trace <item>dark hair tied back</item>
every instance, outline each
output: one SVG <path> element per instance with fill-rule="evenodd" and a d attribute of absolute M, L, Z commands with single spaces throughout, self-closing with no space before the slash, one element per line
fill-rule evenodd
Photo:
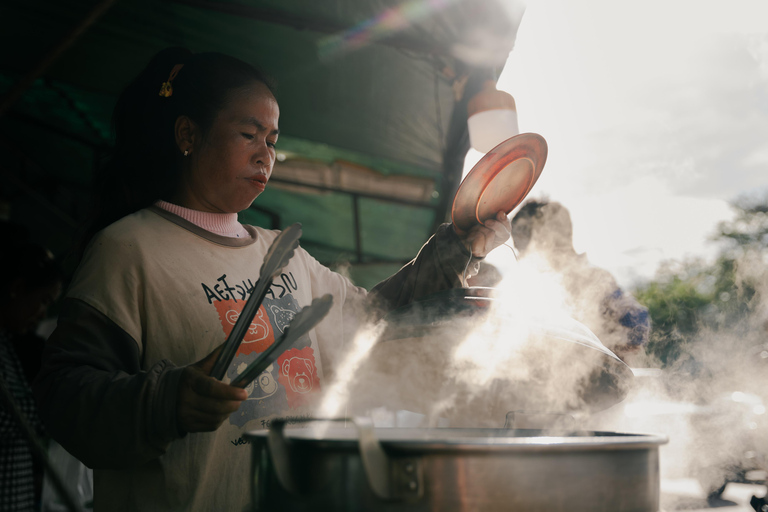
<path fill-rule="evenodd" d="M 94 206 L 93 221 L 86 234 L 86 242 L 99 230 L 122 217 L 152 204 L 160 199 L 170 199 L 179 183 L 182 156 L 175 143 L 174 128 L 178 116 L 186 115 L 200 126 L 204 134 L 209 130 L 219 111 L 224 108 L 232 92 L 255 82 L 262 82 L 273 92 L 271 81 L 261 72 L 249 64 L 233 57 L 218 53 L 205 53 L 193 54 L 185 48 L 168 48 L 155 55 L 147 66 L 121 94 L 113 111 L 114 148 L 97 175 L 94 190 Z M 166 97 L 160 94 L 161 88 L 167 82 L 174 68 L 183 65 L 172 80 L 172 94 Z"/>

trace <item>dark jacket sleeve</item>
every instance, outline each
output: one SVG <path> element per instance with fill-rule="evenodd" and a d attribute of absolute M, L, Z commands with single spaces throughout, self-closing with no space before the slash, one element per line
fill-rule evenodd
<path fill-rule="evenodd" d="M 60 444 L 89 467 L 103 469 L 116 469 L 140 465 L 161 455 L 172 440 L 180 437 L 176 421 L 176 397 L 182 369 L 164 359 L 145 371 L 141 369 L 138 346 L 135 340 L 102 313 L 80 300 L 69 298 L 62 302 L 57 327 L 49 339 L 44 352 L 42 368 L 33 385 L 44 425 Z"/>
<path fill-rule="evenodd" d="M 380 314 L 422 298 L 433 293 L 462 286 L 462 275 L 466 272 L 475 271 L 479 260 L 471 256 L 453 229 L 451 224 L 447 223 L 440 226 L 437 231 L 420 250 L 417 257 L 400 269 L 396 274 L 376 285 L 371 291 L 368 297 L 369 304 Z"/>

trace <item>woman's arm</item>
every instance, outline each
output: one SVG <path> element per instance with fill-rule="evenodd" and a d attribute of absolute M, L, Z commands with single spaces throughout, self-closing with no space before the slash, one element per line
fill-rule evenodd
<path fill-rule="evenodd" d="M 134 339 L 107 317 L 86 303 L 76 299 L 65 299 L 62 303 L 57 327 L 46 345 L 42 368 L 33 386 L 43 422 L 53 437 L 66 449 L 89 467 L 114 469 L 140 465 L 161 455 L 171 441 L 182 436 L 177 420 L 176 405 L 179 385 L 184 369 L 175 367 L 170 361 L 161 360 L 146 371 L 141 370 L 138 346 Z"/>
<path fill-rule="evenodd" d="M 393 275 L 375 286 L 367 297 L 369 301 L 381 314 L 435 292 L 461 286 L 461 276 L 467 265 L 474 266 L 477 261 L 464 246 L 450 224 L 443 224 L 421 249 L 417 256 Z"/>
<path fill-rule="evenodd" d="M 132 337 L 99 311 L 79 299 L 67 299 L 63 302 L 57 328 L 51 336 L 45 350 L 42 369 L 34 385 L 43 421 L 58 442 L 87 465 L 94 468 L 115 469 L 140 465 L 162 455 L 171 441 L 182 437 L 188 432 L 214 431 L 247 397 L 247 393 L 208 376 L 220 348 L 196 363 L 183 367 L 175 367 L 170 361 L 161 360 L 146 371 L 141 370 L 138 346 Z"/>
<path fill-rule="evenodd" d="M 486 220 L 486 226 L 478 225 L 467 233 L 458 234 L 454 229 L 452 224 L 443 224 L 421 249 L 416 258 L 400 269 L 396 274 L 376 285 L 369 295 L 369 301 L 381 314 L 436 292 L 463 286 L 462 278 L 476 274 L 479 263 L 492 249 L 505 242 L 509 237 L 508 222 L 503 212 L 499 212 L 496 219 Z"/>

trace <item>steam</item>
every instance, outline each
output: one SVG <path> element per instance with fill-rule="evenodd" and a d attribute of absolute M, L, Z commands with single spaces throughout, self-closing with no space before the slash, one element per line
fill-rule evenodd
<path fill-rule="evenodd" d="M 587 327 L 573 319 L 568 307 L 568 295 L 558 274 L 549 270 L 544 260 L 532 257 L 514 266 L 497 288 L 495 298 L 488 307 L 470 307 L 468 312 L 440 318 L 428 307 L 418 312 L 414 304 L 413 317 L 429 331 L 425 337 L 415 329 L 412 334 L 388 339 L 377 339 L 391 327 L 384 323 L 358 334 L 320 409 L 324 415 L 344 411 L 355 414 L 365 414 L 382 405 L 392 411 L 405 410 L 424 414 L 433 425 L 447 418 L 452 426 L 501 428 L 509 411 L 566 414 L 606 407 L 618 401 L 626 392 L 621 383 L 629 371 L 597 338 Z"/>
<path fill-rule="evenodd" d="M 510 258 L 494 262 L 503 278 L 496 285 L 495 299 L 488 308 L 474 308 L 473 313 L 436 318 L 431 308 L 413 312 L 428 329 L 428 334 L 386 338 L 391 325 L 382 322 L 357 333 L 320 408 L 323 417 L 372 413 L 382 407 L 392 411 L 407 410 L 425 415 L 428 425 L 448 424 L 453 427 L 503 427 L 507 413 L 517 410 L 515 417 L 549 417 L 549 424 L 520 425 L 516 427 L 553 427 L 552 418 L 572 418 L 569 428 L 667 435 L 671 442 L 660 450 L 662 476 L 697 477 L 705 491 L 718 488 L 736 468 L 767 469 L 768 431 L 768 266 L 762 256 L 747 253 L 740 259 L 739 278 L 757 284 L 755 315 L 734 326 L 701 332 L 698 340 L 682 348 L 683 355 L 673 367 L 660 370 L 661 363 L 640 352 L 622 354 L 635 370 L 635 379 L 623 372 L 628 370 L 601 342 L 613 347 L 628 333 L 595 320 L 603 294 L 616 283 L 604 272 L 589 274 L 597 279 L 587 282 L 566 277 L 584 268 L 565 265 L 574 258 L 552 259 L 531 251 L 519 263 Z"/>
<path fill-rule="evenodd" d="M 696 478 L 705 493 L 712 492 L 742 470 L 767 469 L 765 455 L 768 451 L 767 425 L 765 407 L 765 363 L 758 369 L 759 355 L 755 357 L 745 345 L 743 337 L 720 331 L 706 333 L 689 348 L 676 367 L 656 373 L 637 371 L 635 387 L 624 402 L 587 420 L 584 425 L 589 429 L 663 434 L 669 438 L 669 444 L 661 448 L 661 477 Z"/>
<path fill-rule="evenodd" d="M 509 411 L 533 411 L 558 414 L 570 413 L 591 407 L 596 399 L 591 388 L 593 374 L 604 370 L 603 364 L 620 363 L 610 360 L 610 355 L 588 328 L 572 319 L 567 308 L 567 295 L 557 274 L 546 272 L 543 260 L 532 258 L 514 267 L 497 288 L 495 301 L 481 323 L 466 322 L 467 335 L 453 350 L 445 372 L 447 379 L 457 391 L 437 403 L 430 412 L 430 416 L 446 416 L 452 419 L 452 425 L 500 427 Z"/>
<path fill-rule="evenodd" d="M 356 334 L 350 349 L 346 354 L 337 371 L 337 376 L 326 393 L 317 411 L 318 418 L 335 418 L 346 417 L 346 405 L 349 399 L 350 389 L 350 383 L 358 371 L 361 364 L 368 355 L 372 347 L 377 340 L 383 328 L 383 324 L 362 327 Z"/>
<path fill-rule="evenodd" d="M 685 477 L 697 479 L 706 495 L 747 470 L 768 471 L 768 415 L 765 410 L 768 399 L 768 268 L 762 256 L 752 253 L 739 258 L 737 281 L 756 283 L 758 288 L 753 300 L 753 315 L 743 318 L 738 324 L 700 331 L 697 339 L 682 348 L 682 353 L 672 368 L 638 371 L 634 389 L 623 403 L 589 419 L 587 426 L 595 429 L 658 433 L 669 436 L 670 443 L 661 449 L 661 473 L 663 477 Z M 643 363 L 648 366 L 661 366 L 647 355 Z"/>

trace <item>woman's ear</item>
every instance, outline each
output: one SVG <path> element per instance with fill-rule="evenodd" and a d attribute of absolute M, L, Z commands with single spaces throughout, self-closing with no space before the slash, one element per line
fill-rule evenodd
<path fill-rule="evenodd" d="M 200 137 L 199 129 L 196 123 L 186 116 L 181 115 L 176 120 L 174 129 L 175 133 L 175 141 L 180 152 L 186 156 L 192 153 L 197 144 L 199 143 Z"/>

